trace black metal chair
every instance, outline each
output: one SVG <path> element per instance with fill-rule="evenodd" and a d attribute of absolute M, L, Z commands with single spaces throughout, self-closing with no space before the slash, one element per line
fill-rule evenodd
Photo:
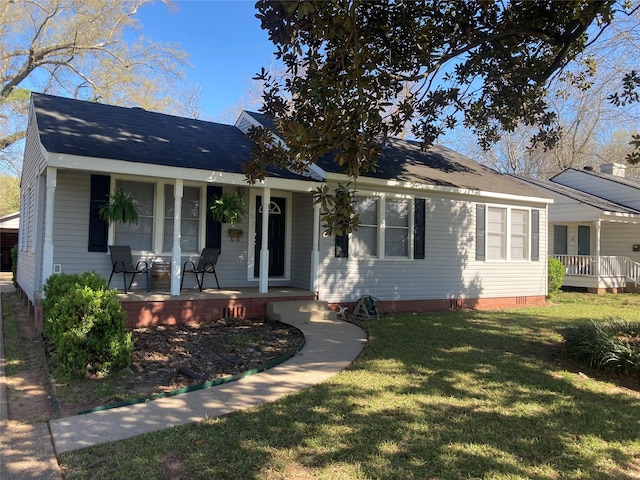
<path fill-rule="evenodd" d="M 184 278 L 186 273 L 194 273 L 200 291 L 202 291 L 204 280 L 204 275 L 207 273 L 213 273 L 215 278 L 218 290 L 220 290 L 220 288 L 215 267 L 219 255 L 220 249 L 218 248 L 204 248 L 202 252 L 197 265 L 197 267 L 193 261 L 188 261 L 184 263 L 181 279 L 181 284 L 180 288 L 182 291 Z"/>
<path fill-rule="evenodd" d="M 147 261 L 138 261 L 134 269 L 130 246 L 109 246 L 112 264 L 112 270 L 109 279 L 109 286 L 114 273 L 123 273 L 123 283 L 124 293 L 128 293 L 134 280 L 136 274 L 143 273 L 146 275 L 147 291 L 150 291 L 149 268 Z M 127 274 L 132 274 L 131 280 L 127 288 Z"/>

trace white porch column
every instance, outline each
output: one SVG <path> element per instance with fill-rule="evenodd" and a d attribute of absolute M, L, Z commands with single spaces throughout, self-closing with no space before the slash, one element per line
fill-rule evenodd
<path fill-rule="evenodd" d="M 44 237 L 42 267 L 42 280 L 43 286 L 46 281 L 53 273 L 54 254 L 53 233 L 54 212 L 55 202 L 55 192 L 57 184 L 57 167 L 47 167 L 46 178 L 45 212 L 44 231 Z"/>
<path fill-rule="evenodd" d="M 320 203 L 314 203 L 313 218 L 313 232 L 311 258 L 311 274 L 310 283 L 312 291 L 318 294 L 319 286 L 319 280 L 318 276 L 319 272 L 319 247 L 320 225 Z"/>
<path fill-rule="evenodd" d="M 270 195 L 270 188 L 264 187 L 262 194 L 262 225 L 260 258 L 259 281 L 259 293 L 268 293 L 269 263 L 268 237 L 269 231 L 269 217 Z"/>
<path fill-rule="evenodd" d="M 596 238 L 596 250 L 595 255 L 596 253 L 595 269 L 595 273 L 597 284 L 598 289 L 600 285 L 600 269 L 601 235 L 601 220 L 599 219 L 595 222 Z"/>
<path fill-rule="evenodd" d="M 170 292 L 172 296 L 176 296 L 180 294 L 180 282 L 182 273 L 181 268 L 181 246 L 180 242 L 181 236 L 181 208 L 183 193 L 183 179 L 176 179 L 174 190 L 174 215 L 173 236 L 172 255 L 171 278 L 171 287 Z"/>

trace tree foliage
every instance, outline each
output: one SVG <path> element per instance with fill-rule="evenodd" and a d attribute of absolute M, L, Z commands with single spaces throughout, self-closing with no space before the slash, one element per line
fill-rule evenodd
<path fill-rule="evenodd" d="M 519 127 L 513 132 L 502 133 L 500 141 L 484 152 L 473 140 L 471 134 L 460 129 L 443 137 L 442 141 L 453 145 L 455 149 L 490 166 L 498 171 L 521 175 L 548 178 L 569 167 L 580 168 L 586 165 L 596 166 L 608 162 L 625 163 L 634 150 L 629 140 L 640 131 L 640 108 L 638 103 L 616 101 L 623 99 L 625 86 L 630 87 L 628 76 L 637 66 L 640 59 L 640 15 L 637 10 L 627 15 L 618 15 L 608 28 L 556 78 L 550 82 L 547 97 L 548 106 L 555 112 L 562 136 L 552 149 L 533 148 L 528 141 L 534 133 L 533 127 Z M 633 175 L 637 167 L 627 166 L 627 176 Z"/>
<path fill-rule="evenodd" d="M 20 211 L 20 179 L 9 175 L 0 174 L 0 217 L 16 212 Z"/>
<path fill-rule="evenodd" d="M 50 0 L 24 1 L 0 0 L 0 117 L 0 151 L 6 154 L 8 148 L 24 137 L 29 89 L 37 91 L 125 106 L 137 105 L 155 111 L 171 111 L 174 100 L 170 92 L 175 91 L 182 76 L 181 67 L 185 64 L 186 54 L 174 46 L 154 42 L 140 34 L 136 14 L 141 7 L 154 0 Z M 15 173 L 19 170 L 10 156 L 3 156 L 4 167 Z"/>
<path fill-rule="evenodd" d="M 265 83 L 263 112 L 274 119 L 274 126 L 287 145 L 273 145 L 264 129 L 255 129 L 251 134 L 257 145 L 253 161 L 245 169 L 251 182 L 264 177 L 264 165 L 289 166 L 300 172 L 322 155 L 332 152 L 345 173 L 354 178 L 374 168 L 381 139 L 400 134 L 408 123 L 412 123 L 412 132 L 426 146 L 432 143 L 446 130 L 461 125 L 475 132 L 482 146 L 488 146 L 499 138 L 500 131 L 511 131 L 520 125 L 536 127 L 535 142 L 551 147 L 557 139 L 555 116 L 546 101 L 548 83 L 564 69 L 612 19 L 622 6 L 613 1 L 498 1 L 475 0 L 416 2 L 341 0 L 326 2 L 257 1 L 258 16 L 276 48 L 276 55 L 285 65 L 287 76 L 283 82 L 264 69 L 255 77 Z"/>

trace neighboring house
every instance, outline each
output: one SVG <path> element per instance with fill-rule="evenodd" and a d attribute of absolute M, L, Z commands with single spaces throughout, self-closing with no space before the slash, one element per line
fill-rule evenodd
<path fill-rule="evenodd" d="M 312 292 L 331 304 L 351 304 L 367 294 L 383 300 L 385 312 L 468 307 L 485 308 L 544 302 L 547 291 L 547 207 L 551 200 L 535 189 L 438 145 L 422 152 L 417 143 L 393 139 L 383 147 L 378 171 L 357 179 L 357 206 L 362 224 L 356 233 L 336 238 L 323 235 L 319 205 L 314 203 L 313 191 L 326 184 L 333 187 L 348 180 L 333 163 L 324 158 L 304 176 L 271 168 L 265 181 L 249 186 L 242 172 L 242 163 L 250 159 L 252 144 L 243 132 L 253 125 L 265 124 L 263 115 L 244 112 L 234 126 L 33 93 L 31 104 L 22 178 L 23 219 L 20 240 L 18 283 L 28 298 L 36 303 L 45 280 L 53 273 L 95 270 L 108 278 L 111 268 L 107 245 L 129 244 L 136 260 L 171 263 L 171 296 L 178 296 L 183 261 L 196 258 L 205 245 L 222 248 L 216 269 L 223 290 L 254 287 L 263 295 L 276 286 L 294 287 Z M 248 207 L 240 238 L 232 237 L 207 214 L 206 204 L 212 193 L 241 192 Z M 108 192 L 118 188 L 134 193 L 141 208 L 140 221 L 136 226 L 107 225 L 96 215 Z M 186 276 L 185 288 L 193 287 L 192 276 Z"/>
<path fill-rule="evenodd" d="M 19 230 L 20 212 L 16 212 L 0 217 L 0 271 L 12 271 L 11 249 L 18 244 L 18 234 Z"/>
<path fill-rule="evenodd" d="M 565 277 L 564 286 L 584 288 L 592 292 L 632 290 L 640 280 L 640 214 L 640 180 L 625 178 L 625 165 L 608 163 L 601 166 L 601 172 L 595 172 L 590 166 L 582 170 L 568 168 L 547 181 L 534 179 L 520 178 L 539 188 L 553 198 L 554 202 L 549 209 L 549 253 L 565 265 Z"/>

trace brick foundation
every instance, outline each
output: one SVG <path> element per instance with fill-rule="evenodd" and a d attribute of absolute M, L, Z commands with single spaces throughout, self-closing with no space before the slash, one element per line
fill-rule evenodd
<path fill-rule="evenodd" d="M 533 296 L 529 297 L 512 297 L 496 298 L 462 299 L 422 300 L 398 301 L 379 301 L 380 310 L 385 313 L 423 312 L 471 309 L 480 310 L 493 310 L 504 309 L 527 306 L 543 305 L 547 302 L 545 296 Z M 355 306 L 355 303 L 344 303 L 339 306 L 348 306 L 350 313 Z M 338 304 L 329 304 L 332 310 L 338 310 Z"/>
<path fill-rule="evenodd" d="M 619 294 L 620 293 L 625 293 L 625 289 L 623 288 L 586 288 L 586 291 L 591 294 L 603 295 L 607 293 Z"/>
<path fill-rule="evenodd" d="M 313 295 L 294 295 L 292 296 L 214 299 L 170 299 L 161 301 L 151 300 L 122 301 L 122 306 L 127 314 L 127 327 L 132 328 L 163 324 L 199 323 L 225 318 L 248 317 L 264 317 L 266 313 L 266 302 L 313 300 Z M 422 312 L 471 309 L 482 310 L 497 310 L 525 306 L 544 305 L 546 301 L 545 296 L 534 296 L 530 297 L 516 297 L 469 299 L 418 300 L 404 301 L 380 301 L 380 310 L 385 313 Z M 43 324 L 43 309 L 39 302 L 35 308 L 23 294 L 23 298 L 33 310 L 34 323 L 41 333 Z M 340 304 L 330 304 L 329 308 L 337 311 L 339 306 L 347 306 L 351 312 L 356 303 L 344 303 Z"/>
<path fill-rule="evenodd" d="M 127 313 L 127 325 L 131 328 L 162 324 L 198 323 L 225 318 L 245 317 L 249 318 L 256 317 L 264 317 L 266 313 L 266 302 L 273 302 L 307 300 L 313 299 L 313 294 L 287 297 L 264 297 L 233 299 L 180 299 L 161 301 L 128 301 L 122 302 L 122 307 Z"/>

